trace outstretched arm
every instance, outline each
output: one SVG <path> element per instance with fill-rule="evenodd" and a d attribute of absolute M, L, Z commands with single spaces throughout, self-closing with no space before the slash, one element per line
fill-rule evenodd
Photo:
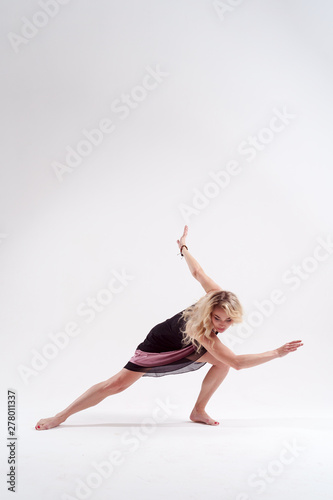
<path fill-rule="evenodd" d="M 199 282 L 207 293 L 214 290 L 222 290 L 220 286 L 215 283 L 211 278 L 207 276 L 200 265 L 185 247 L 183 247 L 182 252 L 185 258 L 187 264 L 191 273 L 195 279 Z M 188 227 L 189 226 L 185 225 L 183 234 L 177 242 L 180 250 L 182 245 L 186 245 L 186 238 L 188 234 Z"/>
<path fill-rule="evenodd" d="M 236 355 L 217 338 L 214 338 L 214 350 L 212 347 L 212 342 L 207 339 L 201 339 L 200 341 L 207 351 L 220 361 L 237 370 L 256 366 L 286 355 L 291 352 L 295 351 L 303 345 L 302 340 L 293 341 L 285 344 L 281 347 L 277 349 L 257 354 L 252 354 Z"/>

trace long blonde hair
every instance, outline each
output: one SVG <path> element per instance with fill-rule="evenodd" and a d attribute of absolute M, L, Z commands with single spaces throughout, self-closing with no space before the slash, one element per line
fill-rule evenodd
<path fill-rule="evenodd" d="M 182 317 L 185 321 L 185 329 L 182 330 L 183 336 L 182 343 L 184 346 L 192 344 L 196 347 L 197 352 L 201 346 L 200 340 L 204 338 L 209 339 L 214 344 L 215 333 L 213 336 L 212 331 L 213 326 L 212 324 L 211 317 L 214 307 L 221 307 L 235 323 L 241 323 L 243 312 L 242 307 L 236 295 L 229 291 L 217 290 L 208 293 L 192 305 L 183 311 Z"/>

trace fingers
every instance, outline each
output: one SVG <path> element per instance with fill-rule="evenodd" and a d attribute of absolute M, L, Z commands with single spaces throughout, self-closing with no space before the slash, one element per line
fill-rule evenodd
<path fill-rule="evenodd" d="M 183 243 L 184 243 L 184 242 L 183 238 L 184 240 L 187 236 L 188 232 L 188 226 L 186 225 L 185 224 L 183 234 L 179 240 L 177 240 L 177 244 L 180 245 L 182 239 Z"/>
<path fill-rule="evenodd" d="M 296 351 L 299 347 L 303 346 L 303 344 L 301 340 L 296 340 L 298 341 L 294 341 L 287 343 L 283 346 L 284 348 L 287 352 L 291 352 Z"/>

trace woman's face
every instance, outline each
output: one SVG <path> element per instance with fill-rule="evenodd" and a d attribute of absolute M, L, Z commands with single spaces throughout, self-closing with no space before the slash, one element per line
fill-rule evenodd
<path fill-rule="evenodd" d="M 211 319 L 214 330 L 221 332 L 225 331 L 228 327 L 232 325 L 232 320 L 228 315 L 225 310 L 218 306 L 215 306 L 212 313 L 211 314 Z"/>

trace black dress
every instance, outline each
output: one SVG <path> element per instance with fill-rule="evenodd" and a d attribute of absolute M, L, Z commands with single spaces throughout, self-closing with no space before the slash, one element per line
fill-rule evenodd
<path fill-rule="evenodd" d="M 181 342 L 183 337 L 181 332 L 184 328 L 185 324 L 181 311 L 172 317 L 153 327 L 143 342 L 138 345 L 134 355 L 124 367 L 129 370 L 137 372 L 145 372 L 143 376 L 151 376 L 155 377 L 172 374 L 179 374 L 199 369 L 207 363 L 198 361 L 207 351 L 202 345 L 197 353 L 192 343 L 188 346 L 184 347 Z"/>

